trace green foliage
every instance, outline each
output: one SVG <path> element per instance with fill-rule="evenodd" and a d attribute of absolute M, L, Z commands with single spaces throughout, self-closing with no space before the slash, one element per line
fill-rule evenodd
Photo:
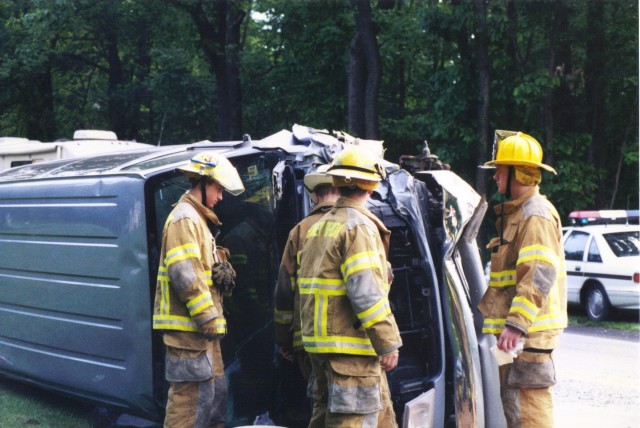
<path fill-rule="evenodd" d="M 250 35 L 261 42 L 248 44 L 243 53 L 243 94 L 244 120 L 246 127 L 253 136 L 262 137 L 297 123 L 320 128 L 346 129 L 346 96 L 348 53 L 347 48 L 355 26 L 353 12 L 345 1 L 333 0 L 322 2 L 302 2 L 260 1 L 255 3 L 255 9 L 264 19 L 252 22 Z"/>
<path fill-rule="evenodd" d="M 605 321 L 591 321 L 586 315 L 578 314 L 569 316 L 569 325 L 589 327 L 594 327 L 631 332 L 640 332 L 640 323 L 638 323 L 637 312 L 630 311 L 629 313 L 617 314 L 618 319 Z"/>
<path fill-rule="evenodd" d="M 78 128 L 106 128 L 116 130 L 120 137 L 167 145 L 215 138 L 218 102 L 214 72 L 203 51 L 192 16 L 171 1 L 32 0 L 0 2 L 0 134 L 41 139 L 68 137 Z M 560 175 L 545 177 L 542 187 L 564 216 L 572 209 L 596 207 L 598 190 L 616 188 L 615 208 L 638 207 L 638 4 L 633 0 L 603 2 L 601 53 L 604 76 L 589 76 L 586 61 L 590 53 L 586 42 L 593 30 L 582 2 L 487 2 L 487 13 L 490 92 L 488 129 L 518 129 L 537 137 Z M 371 2 L 383 72 L 379 96 L 380 131 L 390 159 L 421 152 L 426 139 L 431 150 L 469 181 L 475 180 L 477 166 L 488 159 L 479 159 L 479 98 L 477 17 L 473 2 L 399 1 L 384 11 Z M 347 130 L 349 46 L 355 31 L 355 11 L 346 0 L 307 1 L 257 0 L 235 3 L 238 8 L 251 5 L 253 14 L 244 17 L 240 70 L 244 131 L 258 139 L 296 123 L 322 128 Z M 600 78 L 602 138 L 595 138 L 586 83 Z M 566 23 L 557 28 L 556 12 L 566 6 Z M 622 160 L 622 168 L 616 185 L 617 164 Z M 601 149 L 602 156 L 594 158 L 595 149 Z M 553 141 L 545 141 L 546 135 L 553 135 Z M 552 52 L 556 63 L 549 64 Z"/>

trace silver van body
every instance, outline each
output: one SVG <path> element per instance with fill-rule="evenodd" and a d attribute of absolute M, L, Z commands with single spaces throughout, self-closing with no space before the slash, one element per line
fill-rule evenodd
<path fill-rule="evenodd" d="M 239 284 L 226 305 L 230 333 L 222 343 L 229 389 L 228 426 L 249 425 L 259 416 L 284 426 L 305 426 L 306 419 L 296 419 L 289 410 L 296 405 L 305 407 L 302 385 L 294 372 L 278 357 L 273 340 L 273 290 L 280 255 L 290 229 L 309 212 L 310 202 L 301 184 L 305 173 L 318 164 L 330 162 L 333 154 L 345 145 L 345 137 L 298 126 L 291 131 L 283 131 L 259 141 L 216 143 L 207 142 L 40 163 L 0 172 L 0 374 L 151 419 L 161 420 L 166 394 L 162 338 L 150 329 L 163 221 L 188 184 L 175 168 L 203 149 L 223 152 L 240 171 L 247 192 L 237 197 L 227 195 L 216 210 L 224 225 L 219 240 L 236 254 L 256 261 L 237 267 Z M 480 318 L 475 307 L 486 286 L 475 237 L 487 204 L 455 173 L 442 169 L 436 157 L 423 157 L 408 165 L 386 164 L 388 179 L 372 197 L 368 207 L 393 232 L 389 257 L 395 276 L 390 299 L 404 342 L 398 367 L 387 375 L 400 424 L 409 415 L 412 404 L 425 399 L 429 409 L 423 426 L 444 427 L 455 426 L 504 427 L 497 383 L 497 368 L 489 352 L 493 338 L 480 335 Z M 249 229 L 249 214 L 259 206 L 258 229 Z M 241 246 L 245 239 L 253 244 Z"/>

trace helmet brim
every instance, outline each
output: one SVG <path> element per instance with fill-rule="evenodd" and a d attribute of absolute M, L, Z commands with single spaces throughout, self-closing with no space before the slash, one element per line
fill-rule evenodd
<path fill-rule="evenodd" d="M 556 175 L 558 174 L 555 169 L 548 165 L 542 163 L 538 163 L 529 161 L 517 160 L 506 160 L 494 160 L 486 162 L 483 167 L 487 168 L 494 167 L 497 165 L 506 165 L 534 167 L 541 168 Z"/>
<path fill-rule="evenodd" d="M 208 175 L 202 173 L 200 169 L 193 168 L 189 165 L 186 165 L 176 168 L 181 172 L 187 177 L 191 179 L 196 178 L 206 178 L 207 180 L 215 182 L 222 186 L 227 192 L 234 196 L 237 196 L 243 193 L 245 190 L 244 186 L 237 172 L 228 178 L 223 182 L 219 180 L 215 179 Z"/>
<path fill-rule="evenodd" d="M 380 182 L 381 178 L 376 174 L 364 171 L 358 171 L 350 168 L 346 169 L 340 168 L 339 166 L 332 169 L 326 174 L 330 176 L 341 177 L 347 179 L 356 179 L 360 180 L 376 182 Z"/>
<path fill-rule="evenodd" d="M 326 174 L 322 174 L 310 173 L 304 176 L 304 185 L 307 191 L 311 193 L 315 192 L 318 186 L 325 185 L 332 185 L 333 183 L 332 177 Z"/>

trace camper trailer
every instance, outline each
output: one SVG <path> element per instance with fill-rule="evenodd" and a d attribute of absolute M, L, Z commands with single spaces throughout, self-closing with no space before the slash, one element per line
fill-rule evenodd
<path fill-rule="evenodd" d="M 60 140 L 53 142 L 44 142 L 14 137 L 0 137 L 0 171 L 10 168 L 49 160 L 62 159 L 106 153 L 112 153 L 149 148 L 148 144 L 131 141 L 120 141 L 114 132 L 101 130 L 78 130 L 74 132 L 73 140 Z"/>

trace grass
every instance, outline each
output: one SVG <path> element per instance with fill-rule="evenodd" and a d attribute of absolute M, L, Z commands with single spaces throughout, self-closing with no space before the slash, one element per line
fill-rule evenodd
<path fill-rule="evenodd" d="M 45 428 L 95 428 L 101 426 L 97 421 L 93 407 L 69 398 L 44 391 L 38 388 L 5 378 L 0 378 L 0 428 L 32 427 Z"/>
<path fill-rule="evenodd" d="M 639 313 L 637 310 L 617 311 L 611 314 L 608 320 L 602 321 L 591 321 L 586 315 L 585 311 L 581 307 L 571 305 L 569 308 L 569 325 L 604 328 L 604 329 L 619 330 L 635 332 L 640 331 L 640 324 Z"/>

